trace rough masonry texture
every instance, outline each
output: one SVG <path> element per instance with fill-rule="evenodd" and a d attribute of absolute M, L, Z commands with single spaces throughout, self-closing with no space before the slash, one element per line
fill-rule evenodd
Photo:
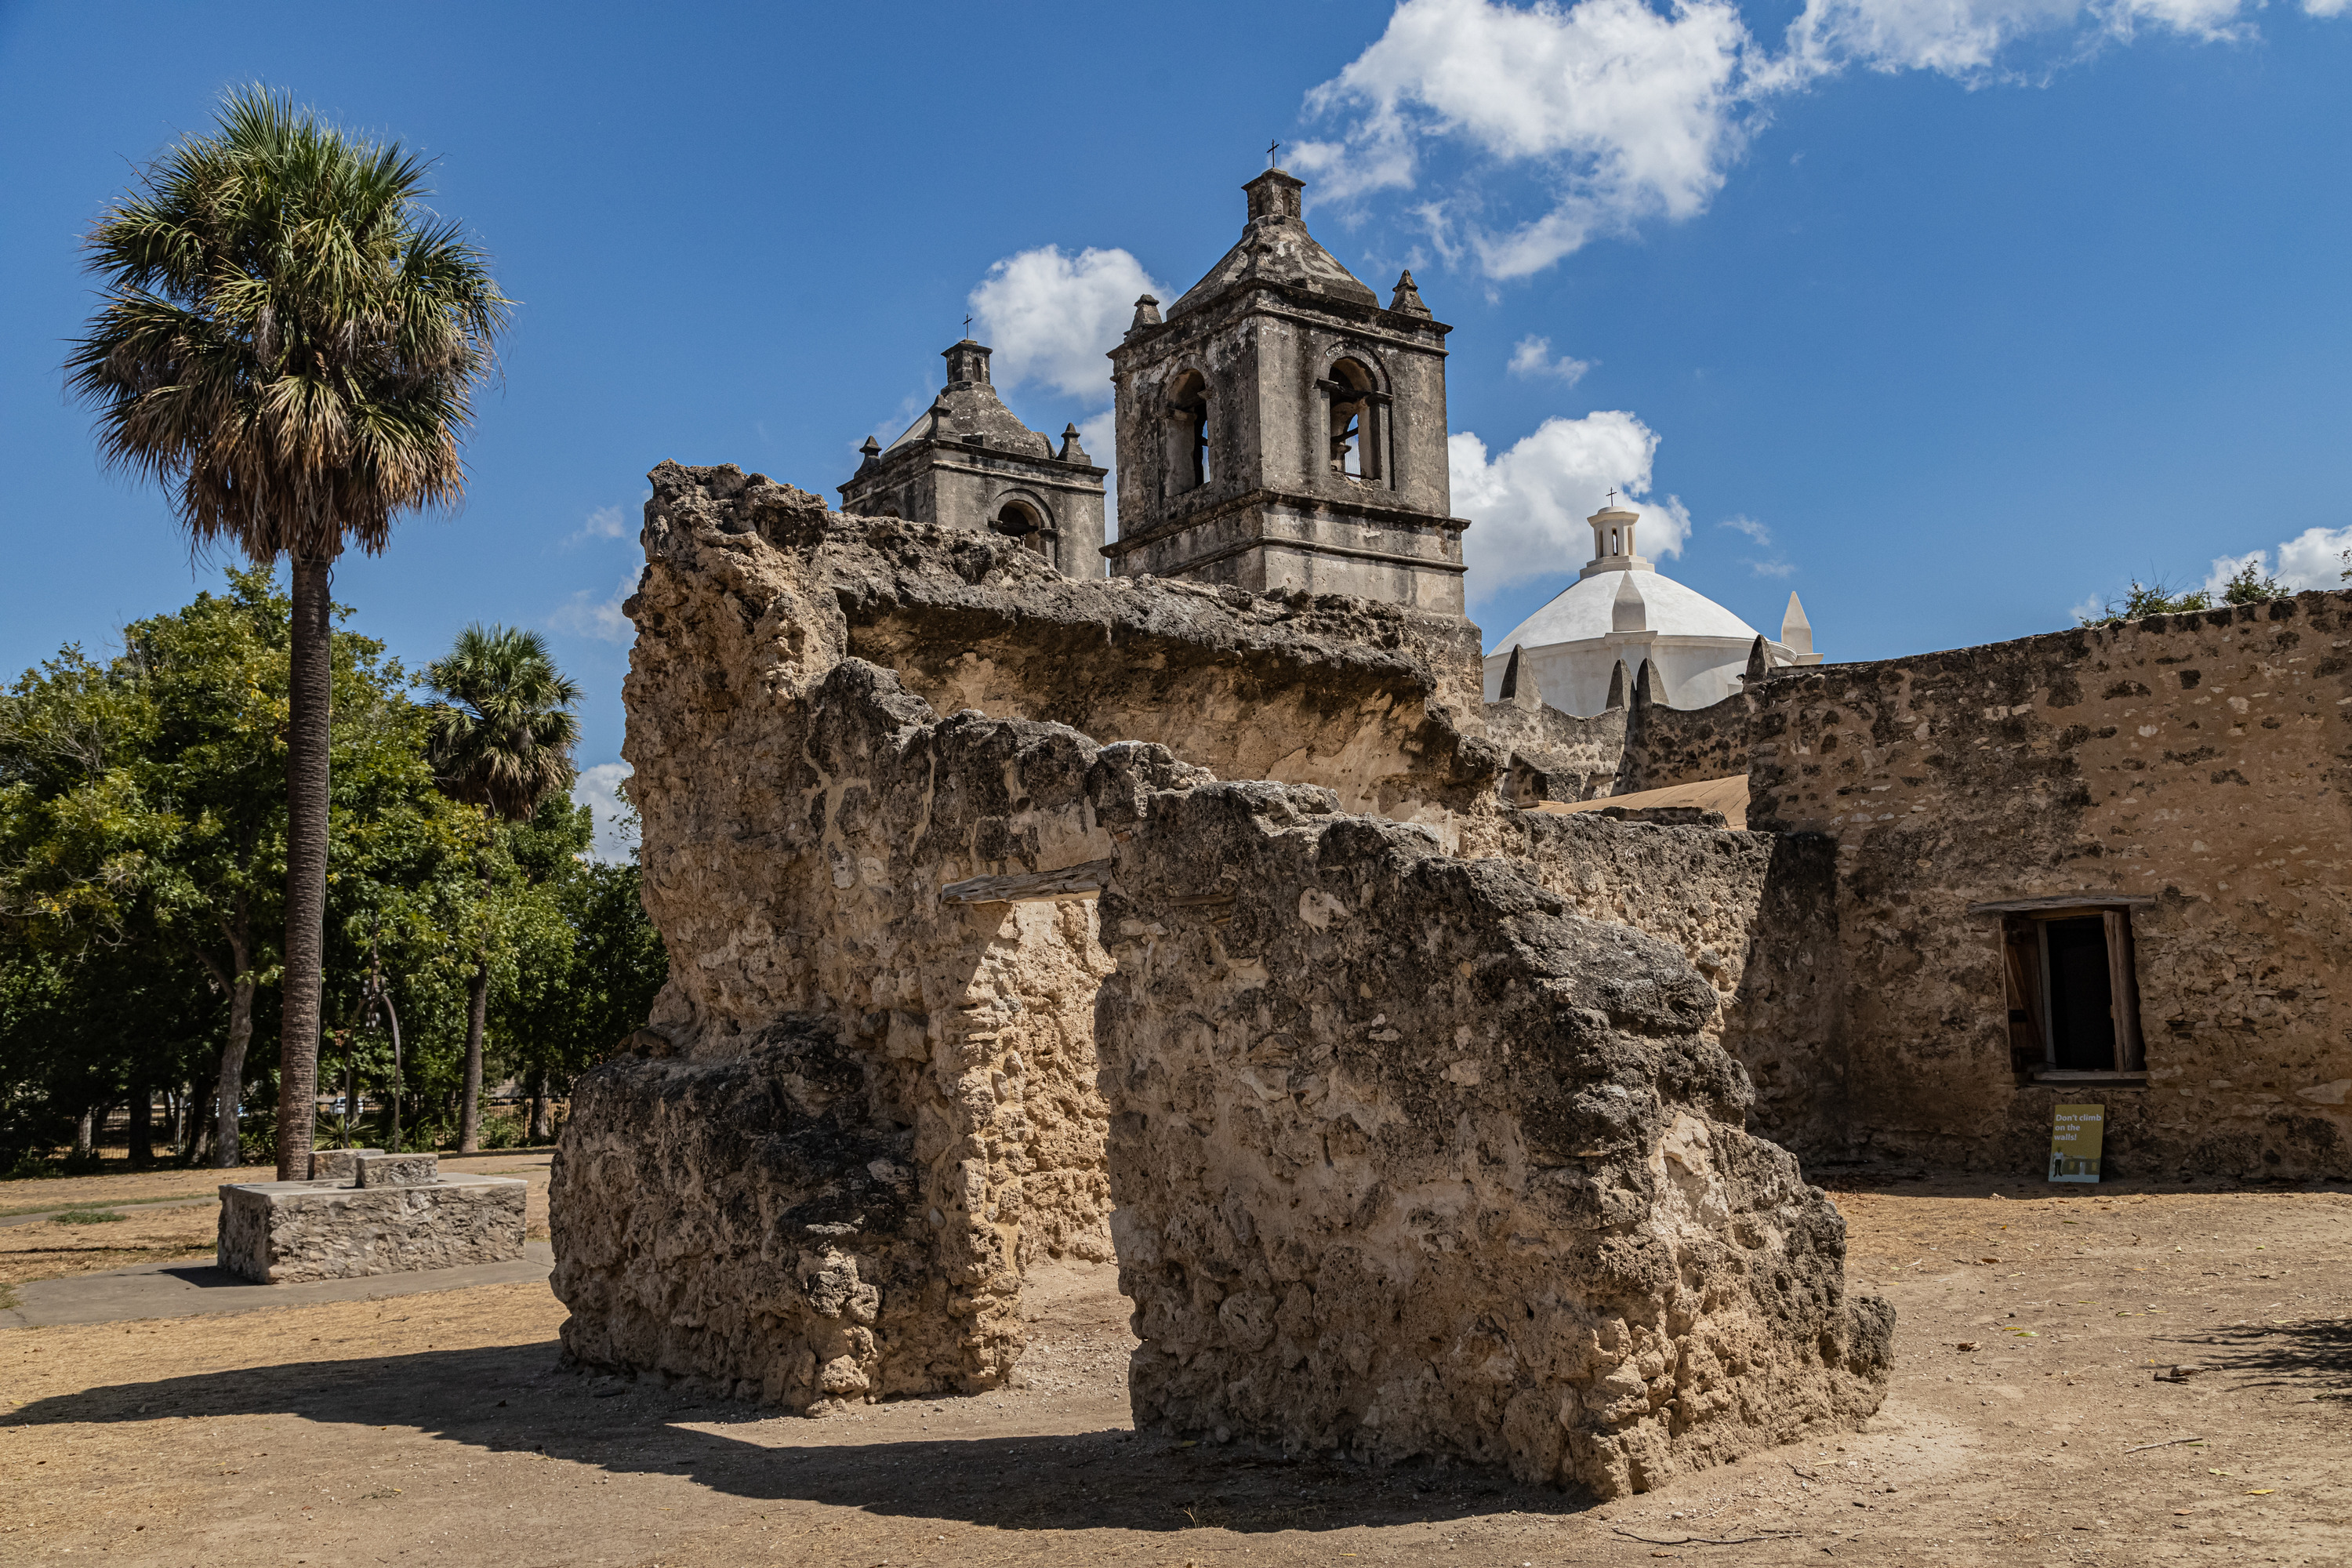
<path fill-rule="evenodd" d="M 2352 999 L 2344 969 L 2352 946 L 2352 595 L 2314 592 L 2261 604 L 1897 659 L 1773 674 L 1754 695 L 1750 825 L 1826 835 L 1836 846 L 1835 1027 L 1855 1152 L 2032 1172 L 2047 1146 L 2054 1103 L 2091 1100 L 2105 1105 L 2107 1170 L 2131 1175 L 2352 1176 Z M 2012 1027 L 2004 982 L 2004 916 L 1979 906 L 2035 900 L 2116 909 L 2130 928 L 2145 1063 L 2086 1084 L 2039 1073 Z"/>
<path fill-rule="evenodd" d="M 221 1268 L 260 1283 L 286 1283 L 509 1261 L 523 1255 L 527 1184 L 520 1179 L 438 1172 L 436 1155 L 387 1155 L 376 1151 L 334 1151 L 357 1155 L 358 1185 L 348 1172 L 310 1181 L 223 1184 L 216 1258 Z"/>
<path fill-rule="evenodd" d="M 1445 858 L 1424 830 L 1333 814 L 1325 791 L 1221 784 L 1156 800 L 1150 827 L 1124 844 L 1101 910 L 1116 967 L 1103 992 L 1098 1022 L 1122 1288 L 1135 1301 L 1139 1348 L 1130 1377 L 1138 1422 L 1391 1459 L 1432 1454 L 1507 1465 L 1523 1479 L 1570 1481 L 1611 1496 L 1875 1410 L 1887 1375 L 1892 1309 L 1844 1292 L 1843 1221 L 1787 1152 L 1744 1131 L 1748 1076 L 1707 1035 L 1718 994 L 1673 945 L 1587 918 L 1508 862 Z"/>
<path fill-rule="evenodd" d="M 730 468 L 659 468 L 653 473 L 627 697 L 646 906 L 670 949 L 673 973 L 645 1030 L 579 1086 L 551 1182 L 556 1273 L 571 1353 L 799 1408 L 998 1385 L 1018 1362 L 1024 1278 L 1059 1260 L 1120 1261 L 1148 1345 L 1135 1379 L 1143 1419 L 1373 1454 L 1464 1457 L 1612 1491 L 1870 1409 L 1884 1388 L 1885 1312 L 1843 1294 L 1842 1230 L 1787 1154 L 1744 1130 L 1756 1092 L 1801 1127 L 1826 1061 L 1807 939 L 1831 925 L 1826 842 L 1512 811 L 1499 796 L 1508 754 L 1484 733 L 1475 629 L 1405 605 L 1147 579 L 1069 580 L 1005 536 L 825 511 L 810 494 Z M 1377 1276 L 1443 1300 L 1463 1334 L 1507 1326 L 1517 1362 L 1404 1387 L 1428 1315 L 1385 1321 L 1339 1286 Z M 1328 1291 L 1304 1361 L 1289 1363 L 1193 1282 L 1276 1264 Z M 1325 1140 L 1351 1163 L 1248 1221 L 1283 1250 L 1251 1254 L 1218 1205 L 1234 1183 Z M 1259 1104 L 1273 1068 L 1227 1059 L 1222 1016 L 1269 1018 L 1348 1066 Z M 1613 1130 L 1605 1151 L 1565 1132 L 1583 1095 Z M 1385 1403 L 1342 1370 L 1369 1354 Z M 1405 987 L 1385 1023 L 1363 986 Z M 1444 1187 L 1444 1226 L 1419 1217 Z"/>

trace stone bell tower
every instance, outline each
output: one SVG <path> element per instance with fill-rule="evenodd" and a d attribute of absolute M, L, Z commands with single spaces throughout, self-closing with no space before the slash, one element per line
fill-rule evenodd
<path fill-rule="evenodd" d="M 1176 576 L 1246 587 L 1354 595 L 1459 616 L 1464 608 L 1461 533 L 1467 521 L 1450 516 L 1444 373 L 1445 335 L 1403 273 L 1387 307 L 1310 237 L 1300 216 L 1303 182 L 1276 168 L 1247 183 L 1247 222 L 1238 245 L 1165 313 L 1146 295 L 1122 343 L 1113 350 L 1120 538 L 1105 549 L 1114 574 Z"/>

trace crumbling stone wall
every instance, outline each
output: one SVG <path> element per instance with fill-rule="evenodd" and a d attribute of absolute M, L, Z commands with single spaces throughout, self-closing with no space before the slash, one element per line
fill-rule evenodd
<path fill-rule="evenodd" d="M 1729 1052 L 1756 1047 L 1771 1107 L 1794 1109 L 1818 1064 L 1801 955 L 1770 910 L 1805 907 L 1808 871 L 1759 836 L 1548 818 L 1506 810 L 1494 794 L 1504 752 L 1476 731 L 1475 634 L 1406 610 L 1133 580 L 1074 583 L 991 535 L 824 513 L 811 496 L 736 470 L 664 468 L 654 473 L 627 698 L 646 907 L 671 952 L 672 974 L 645 1030 L 580 1086 L 552 1178 L 555 1288 L 572 1310 L 564 1342 L 583 1361 L 655 1371 L 791 1407 L 998 1384 L 1020 1354 L 1023 1276 L 1049 1258 L 1108 1259 L 1117 1160 L 1097 1037 L 1122 1017 L 1098 992 L 1114 969 L 1094 900 L 1140 850 L 1205 873 L 1244 867 L 1183 805 L 1215 783 L 1203 760 L 1276 775 L 1249 788 L 1414 821 L 1410 844 L 1469 856 L 1554 910 L 1589 907 L 1676 988 L 1670 1054 L 1699 1051 L 1715 1082 L 1703 1135 L 1738 1152 L 1723 1181 L 1773 1210 L 1750 1249 L 1802 1257 L 1790 1287 L 1811 1303 L 1748 1309 L 1718 1360 L 1798 1368 L 1813 1351 L 1756 1348 L 1832 1322 L 1815 1290 L 1838 1255 L 1785 1157 L 1737 1133 L 1752 1091 Z M 1686 1412 L 1634 1418 L 1620 1387 L 1608 1431 L 1549 1473 L 1622 1486 L 1751 1441 L 1721 1433 L 1676 1447 Z M 1870 1384 L 1866 1349 L 1835 1377 L 1794 1370 L 1738 1383 L 1743 1402 L 1788 1382 L 1796 1419 L 1847 1419 Z M 1475 1402 L 1393 1428 L 1409 1448 L 1502 1457 Z M 1433 930 L 1501 915 L 1438 900 L 1417 916 Z M 1650 1226 L 1629 1187 L 1611 1226 Z M 1730 1322 L 1699 1293 L 1674 1297 L 1710 1323 Z M 1734 1426 L 1788 1430 L 1781 1415 L 1738 1415 Z"/>
<path fill-rule="evenodd" d="M 2347 803 L 2352 794 L 2352 595 L 2315 592 L 2273 602 L 1886 661 L 1776 672 L 1761 689 L 1752 742 L 1751 826 L 1822 832 L 1836 842 L 1848 1113 L 1864 1147 L 1892 1155 L 2016 1171 L 2042 1163 L 2055 1101 L 2094 1099 L 2106 1105 L 2108 1169 L 2127 1174 L 2352 1175 L 2352 1059 L 2344 966 L 2352 944 Z M 1971 904 L 2078 893 L 2147 896 L 2155 903 L 2131 911 L 2147 1081 L 2087 1089 L 2026 1082 L 2012 1067 L 1998 917 L 1968 912 Z"/>
<path fill-rule="evenodd" d="M 1132 1393 L 1138 1421 L 1388 1459 L 1431 1454 L 1508 1465 L 1524 1479 L 1575 1482 L 1611 1496 L 1874 1410 L 1885 1390 L 1893 1314 L 1882 1300 L 1845 1293 L 1843 1221 L 1787 1152 L 1744 1131 L 1748 1077 L 1707 1035 L 1718 994 L 1675 948 L 1628 928 L 1588 920 L 1507 861 L 1450 859 L 1419 829 L 1337 813 L 1327 791 L 1216 784 L 1154 798 L 1150 828 L 1121 843 L 1101 915 L 1117 967 L 1101 994 L 1098 1026 L 1122 1288 L 1137 1303 Z"/>
<path fill-rule="evenodd" d="M 1487 736 L 1507 752 L 1502 798 L 1511 805 L 1528 808 L 1546 802 L 1571 803 L 1740 775 L 1748 771 L 1748 732 L 1754 700 L 1743 692 L 1700 710 L 1680 710 L 1653 701 L 1645 680 L 1635 684 L 1630 705 L 1613 704 L 1590 718 L 1572 715 L 1538 701 L 1497 701 L 1483 705 Z"/>
<path fill-rule="evenodd" d="M 1833 843 L 1819 834 L 1787 835 L 1612 821 L 1590 814 L 1503 813 L 1478 852 L 1499 857 L 1585 918 L 1635 929 L 1676 949 L 1714 990 L 1720 1008 L 1701 1029 L 1741 1063 L 1753 1081 L 1750 1128 L 1807 1159 L 1843 1157 L 1850 1150 L 1844 1103 L 1844 1045 L 1837 1016 L 1840 978 Z"/>
<path fill-rule="evenodd" d="M 1754 700 L 1743 691 L 1704 708 L 1685 710 L 1650 700 L 1645 685 L 1637 685 L 1616 794 L 1627 794 L 1736 775 L 1748 772 L 1748 740 Z"/>

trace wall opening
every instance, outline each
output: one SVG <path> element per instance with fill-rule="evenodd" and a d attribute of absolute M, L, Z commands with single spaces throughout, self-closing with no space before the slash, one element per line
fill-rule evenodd
<path fill-rule="evenodd" d="M 1187 371 L 1171 387 L 1166 403 L 1166 493 L 1172 496 L 1208 485 L 1213 473 L 1209 435 L 1209 403 L 1206 381 L 1197 371 Z"/>
<path fill-rule="evenodd" d="M 1375 384 L 1370 371 L 1355 359 L 1341 359 L 1333 365 L 1328 388 L 1328 460 L 1331 472 L 1358 481 L 1378 477 L 1378 454 L 1374 440 L 1373 391 Z"/>
<path fill-rule="evenodd" d="M 2012 1066 L 2025 1079 L 2143 1074 L 2145 1064 L 2129 908 L 2074 907 L 2004 912 L 2002 922 L 2005 985 Z"/>
<path fill-rule="evenodd" d="M 1058 566 L 1055 535 L 1036 508 L 1023 500 L 1015 499 L 1004 501 L 992 525 L 993 531 L 1019 541 L 1024 548 L 1045 558 L 1047 563 Z"/>

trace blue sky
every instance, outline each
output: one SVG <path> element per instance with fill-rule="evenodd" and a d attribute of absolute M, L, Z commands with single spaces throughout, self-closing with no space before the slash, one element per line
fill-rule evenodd
<path fill-rule="evenodd" d="M 89 303 L 75 238 L 137 163 L 208 121 L 225 87 L 263 79 L 352 128 L 397 136 L 436 157 L 436 207 L 474 229 L 522 307 L 468 450 L 472 497 L 460 515 L 410 520 L 387 555 L 338 570 L 359 626 L 421 664 L 471 619 L 541 626 L 586 688 L 584 765 L 617 761 L 626 644 L 614 606 L 634 567 L 643 472 L 660 459 L 737 463 L 830 494 L 868 433 L 888 439 L 939 384 L 939 353 L 976 309 L 1010 403 L 1035 427 L 1097 421 L 1109 398 L 1100 357 L 1141 281 L 1181 291 L 1232 243 L 1268 138 L 1309 182 L 1309 224 L 1338 257 L 1382 290 L 1407 264 L 1452 336 L 1456 511 L 1471 516 L 1472 614 L 1497 637 L 1573 577 L 1603 487 L 1633 490 L 1663 568 L 1770 631 L 1796 589 L 1830 658 L 1878 657 L 2049 630 L 2137 573 L 2190 586 L 2250 551 L 2306 586 L 2330 583 L 2352 527 L 2352 19 L 2343 0 L 1961 0 L 1509 7 L 1475 0 L 1258 6 L 615 7 L 366 7 L 17 4 L 0 5 L 0 130 L 10 216 L 0 230 L 0 420 L 9 460 L 0 665 L 9 671 L 182 601 L 217 574 L 190 557 L 156 491 L 101 471 L 57 368 Z"/>

